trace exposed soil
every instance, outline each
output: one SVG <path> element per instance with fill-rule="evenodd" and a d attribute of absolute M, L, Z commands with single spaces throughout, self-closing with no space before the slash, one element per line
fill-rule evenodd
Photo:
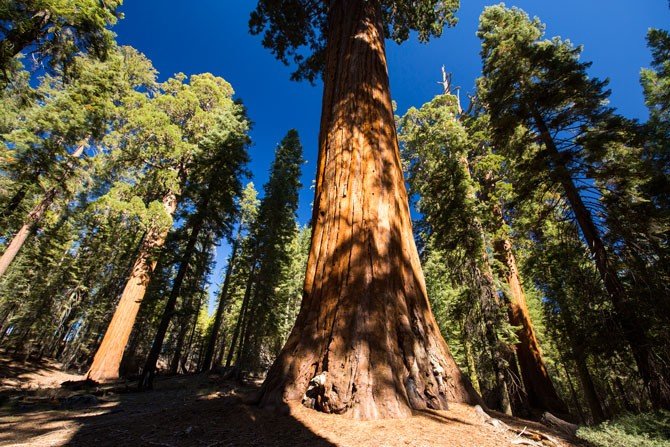
<path fill-rule="evenodd" d="M 466 405 L 452 404 L 449 410 L 417 412 L 412 418 L 396 420 L 355 421 L 338 416 L 319 413 L 297 404 L 272 412 L 245 404 L 245 399 L 257 389 L 254 385 L 241 385 L 225 380 L 215 373 L 158 379 L 155 390 L 141 393 L 132 391 L 132 383 L 75 390 L 60 387 L 59 383 L 65 380 L 79 380 L 84 377 L 60 372 L 56 363 L 21 364 L 0 356 L 0 446 L 80 446 L 84 447 L 126 446 L 196 446 L 200 447 L 227 446 L 277 446 L 418 447 L 439 446 L 488 447 L 511 446 L 516 435 L 511 431 L 500 430 L 482 421 L 473 408 Z M 566 447 L 574 445 L 554 431 L 538 423 L 497 416 L 515 430 L 534 429 L 550 435 Z"/>

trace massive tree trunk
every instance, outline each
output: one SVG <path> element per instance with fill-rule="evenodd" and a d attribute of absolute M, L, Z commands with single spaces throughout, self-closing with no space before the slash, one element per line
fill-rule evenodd
<path fill-rule="evenodd" d="M 119 377 L 119 367 L 138 312 L 156 263 L 154 252 L 163 245 L 169 229 L 160 229 L 152 228 L 147 232 L 133 267 L 114 314 L 87 374 L 87 378 L 99 382 L 114 380 Z M 173 215 L 177 204 L 176 197 L 172 192 L 164 196 L 163 203 L 166 213 Z"/>
<path fill-rule="evenodd" d="M 212 363 L 216 347 L 216 343 L 218 336 L 224 309 L 227 301 L 229 286 L 236 260 L 239 244 L 240 246 L 241 237 L 239 233 L 232 245 L 232 249 L 226 270 L 225 277 L 221 290 L 211 333 L 209 337 L 204 357 L 202 369 L 203 371 L 211 369 L 214 365 Z"/>
<path fill-rule="evenodd" d="M 24 224 L 15 235 L 0 259 L 0 277 L 3 276 L 23 245 L 27 239 L 36 224 L 40 222 L 47 210 L 53 202 L 57 194 L 56 188 L 51 188 L 46 193 L 42 200 L 33 209 L 29 214 Z"/>
<path fill-rule="evenodd" d="M 380 5 L 376 0 L 333 0 L 330 8 L 326 67 L 311 245 L 300 313 L 287 342 L 268 374 L 259 396 L 263 407 L 278 407 L 286 401 L 300 401 L 320 411 L 346 415 L 360 420 L 410 416 L 413 409 L 447 409 L 449 400 L 474 403 L 481 401 L 469 382 L 456 365 L 440 332 L 428 303 L 424 279 L 413 237 L 389 91 Z"/>
<path fill-rule="evenodd" d="M 545 366 L 527 306 L 526 299 L 518 273 L 515 259 L 510 241 L 505 238 L 499 238 L 494 243 L 494 249 L 497 257 L 504 267 L 504 274 L 508 287 L 508 311 L 510 324 L 519 327 L 517 334 L 519 341 L 516 345 L 516 352 L 522 378 L 529 403 L 532 408 L 548 411 L 559 414 L 569 413 L 567 407 L 557 394 L 552 381 Z"/>
<path fill-rule="evenodd" d="M 640 318 L 636 315 L 631 303 L 627 300 L 626 291 L 611 260 L 599 231 L 573 180 L 562 156 L 555 144 L 550 132 L 539 113 L 535 113 L 534 120 L 541 138 L 549 154 L 548 170 L 552 178 L 561 185 L 588 247 L 594 258 L 597 269 L 613 305 L 625 337 L 629 344 L 640 375 L 649 392 L 650 399 L 654 407 L 670 409 L 670 377 L 667 376 L 669 368 L 656 360 L 650 346 L 647 334 Z"/>

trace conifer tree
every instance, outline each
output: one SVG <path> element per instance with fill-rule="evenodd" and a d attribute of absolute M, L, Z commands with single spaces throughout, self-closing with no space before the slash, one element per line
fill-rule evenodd
<path fill-rule="evenodd" d="M 364 419 L 408 416 L 412 409 L 446 409 L 448 400 L 475 402 L 477 395 L 455 364 L 430 310 L 418 255 L 412 235 L 410 216 L 399 156 L 386 68 L 385 36 L 401 43 L 415 30 L 422 41 L 441 34 L 443 27 L 454 25 L 457 2 L 361 0 L 337 0 L 329 4 L 323 3 L 260 0 L 250 20 L 251 32 L 264 34 L 263 42 L 281 61 L 298 63 L 294 78 L 312 80 L 322 72 L 324 89 L 313 217 L 312 239 L 301 310 L 284 349 L 269 372 L 259 397 L 263 406 L 276 407 L 286 401 L 301 401 L 314 379 L 307 404 L 319 410 Z"/>
<path fill-rule="evenodd" d="M 281 306 L 278 300 L 277 291 L 281 279 L 282 271 L 289 262 L 288 255 L 289 244 L 296 234 L 295 214 L 298 206 L 298 192 L 301 185 L 300 181 L 301 167 L 303 163 L 301 143 L 297 131 L 292 128 L 279 144 L 275 152 L 275 157 L 270 168 L 270 176 L 264 187 L 264 195 L 259 204 L 258 215 L 251 227 L 249 242 L 249 279 L 246 286 L 245 295 L 246 299 L 242 309 L 243 318 L 240 326 L 238 351 L 236 365 L 239 370 L 257 369 L 261 361 L 259 356 L 263 342 L 278 331 L 280 318 Z"/>
<path fill-rule="evenodd" d="M 524 12 L 499 5 L 487 8 L 481 16 L 478 34 L 482 41 L 483 78 L 480 84 L 482 99 L 489 111 L 498 146 L 502 148 L 519 125 L 528 130 L 527 139 L 538 139 L 544 149 L 535 153 L 534 168 L 544 172 L 551 184 L 559 185 L 591 253 L 605 288 L 616 310 L 618 320 L 628 341 L 640 374 L 656 407 L 670 406 L 670 390 L 667 375 L 663 370 L 663 360 L 658 361 L 650 343 L 647 325 L 635 311 L 630 294 L 622 282 L 612 248 L 606 246 L 602 229 L 583 195 L 588 183 L 580 187 L 574 178 L 589 177 L 588 166 L 598 166 L 602 161 L 602 146 L 584 145 L 584 141 L 594 129 L 602 131 L 614 120 L 613 111 L 604 105 L 609 92 L 605 90 L 605 82 L 588 77 L 586 71 L 590 64 L 578 61 L 581 50 L 560 39 L 542 40 L 543 27 L 537 19 L 531 20 Z M 512 147 L 508 153 L 513 159 L 517 155 Z"/>
<path fill-rule="evenodd" d="M 236 237 L 232 242 L 230 255 L 228 259 L 223 282 L 219 293 L 217 307 L 203 362 L 203 369 L 207 370 L 216 365 L 213 364 L 215 351 L 220 327 L 222 322 L 223 312 L 228 303 L 232 279 L 239 257 L 243 242 L 243 237 L 247 237 L 252 223 L 256 221 L 259 203 L 254 185 L 251 181 L 246 186 L 242 192 L 239 203 L 239 213 Z M 218 359 L 216 363 L 221 363 Z M 219 358 L 224 354 L 222 353 Z"/>
<path fill-rule="evenodd" d="M 27 190 L 38 188 L 37 200 L 12 238 L 0 260 L 0 277 L 4 274 L 32 231 L 58 196 L 67 199 L 83 184 L 82 173 L 95 151 L 86 152 L 88 146 L 98 146 L 112 121 L 117 118 L 119 106 L 127 96 L 137 88 L 151 86 L 153 82 L 154 70 L 144 56 L 129 47 L 120 47 L 114 52 L 105 63 L 82 56 L 75 59 L 72 69 L 72 80 L 66 84 L 50 76 L 45 77 L 37 93 L 43 99 L 18 118 L 23 123 L 4 136 L 5 144 L 11 146 L 9 162 L 5 169 L 20 186 L 6 209 L 9 214 L 14 211 L 25 197 Z"/>
<path fill-rule="evenodd" d="M 241 194 L 240 178 L 243 173 L 243 167 L 247 160 L 246 150 L 248 125 L 244 117 L 221 116 L 221 121 L 200 145 L 202 152 L 194 166 L 197 176 L 191 176 L 190 184 L 186 186 L 185 194 L 194 204 L 194 210 L 187 219 L 185 227 L 191 230 L 186 245 L 179 259 L 179 267 L 175 276 L 155 338 L 140 379 L 139 388 L 151 388 L 156 366 L 169 325 L 172 319 L 178 298 L 201 232 L 206 232 L 209 238 L 217 240 L 230 233 L 236 212 L 234 199 Z"/>
<path fill-rule="evenodd" d="M 518 326 L 516 349 L 523 385 L 521 392 L 512 393 L 515 413 L 523 413 L 527 407 L 564 414 L 567 410 L 560 400 L 548 375 L 527 309 L 525 297 L 503 216 L 502 197 L 509 194 L 500 178 L 501 156 L 492 153 L 486 115 L 472 116 L 461 114 L 457 98 L 447 93 L 437 97 L 419 109 L 411 108 L 400 121 L 402 152 L 407 165 L 410 189 L 419 196 L 418 207 L 423 217 L 422 229 L 425 237 L 431 238 L 431 249 L 439 249 L 443 259 L 452 264 L 445 268 L 456 272 L 450 276 L 466 281 L 462 285 L 470 289 L 481 307 L 482 317 L 487 326 L 486 335 L 494 359 L 493 367 L 497 380 L 498 406 L 510 401 L 504 390 L 512 387 L 511 372 L 516 367 L 516 360 L 508 355 L 511 348 L 498 341 L 507 331 L 500 314 L 501 305 L 498 296 L 501 288 L 498 284 L 504 281 L 510 325 Z M 495 262 L 487 256 L 487 251 L 493 251 L 503 267 L 500 272 L 501 279 L 494 282 L 493 273 Z M 445 253 L 461 253 L 446 257 Z M 478 251 L 480 256 L 472 257 Z"/>
<path fill-rule="evenodd" d="M 160 251 L 172 223 L 178 200 L 198 158 L 198 154 L 204 150 L 204 141 L 215 132 L 222 133 L 238 131 L 238 123 L 230 118 L 237 107 L 232 100 L 233 90 L 227 82 L 210 74 L 194 75 L 186 85 L 186 75 L 179 74 L 162 84 L 162 91 L 152 98 L 138 97 L 139 105 L 130 111 L 126 122 L 110 139 L 117 148 L 119 170 L 128 169 L 142 180 L 136 184 L 137 193 L 149 201 L 148 209 L 151 216 L 144 237 L 131 273 L 118 305 L 88 373 L 88 378 L 97 381 L 113 380 L 118 377 L 120 363 L 142 300 L 156 264 L 156 253 Z"/>
<path fill-rule="evenodd" d="M 107 28 L 115 23 L 121 16 L 117 10 L 122 4 L 122 0 L 108 0 L 101 2 L 94 0 L 16 0 L 4 3 L 0 11 L 0 73 L 6 78 L 14 58 L 20 53 L 28 49 L 41 60 L 47 59 L 53 66 L 65 62 L 79 52 L 88 52 L 95 57 L 104 57 L 114 44 L 114 34 Z"/>

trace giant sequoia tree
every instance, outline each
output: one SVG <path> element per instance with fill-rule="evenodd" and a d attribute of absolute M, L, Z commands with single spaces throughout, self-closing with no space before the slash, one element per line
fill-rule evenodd
<path fill-rule="evenodd" d="M 287 401 L 300 401 L 321 411 L 365 419 L 410 416 L 412 409 L 446 409 L 448 400 L 474 402 L 478 396 L 456 366 L 429 307 L 424 279 L 414 241 L 395 129 L 387 72 L 384 35 L 401 42 L 415 29 L 422 41 L 439 34 L 445 25 L 454 25 L 457 1 L 422 1 L 336 0 L 324 2 L 260 0 L 250 22 L 252 32 L 265 34 L 263 43 L 285 62 L 292 58 L 299 65 L 294 77 L 312 79 L 323 68 L 324 88 L 313 216 L 313 230 L 301 309 L 290 337 L 268 374 L 260 394 L 261 405 L 272 407 Z M 313 52 L 305 58 L 305 46 Z"/>

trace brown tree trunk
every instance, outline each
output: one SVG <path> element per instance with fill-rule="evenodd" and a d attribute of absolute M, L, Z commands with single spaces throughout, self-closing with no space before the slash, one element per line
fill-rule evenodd
<path fill-rule="evenodd" d="M 9 245 L 0 259 L 0 277 L 3 276 L 23 245 L 27 239 L 36 224 L 40 222 L 45 213 L 56 197 L 57 191 L 54 187 L 46 192 L 43 199 L 33 209 L 29 214 L 24 224 L 12 239 Z"/>
<path fill-rule="evenodd" d="M 192 226 L 191 232 L 186 246 L 169 296 L 153 342 L 143 369 L 138 384 L 138 389 L 151 389 L 153 385 L 153 380 L 165 337 L 174 313 L 183 282 L 189 267 L 189 264 L 194 253 L 196 244 L 202 228 L 204 217 L 204 212 L 198 212 Z M 202 206 L 206 207 L 208 204 L 208 197 L 203 202 Z"/>
<path fill-rule="evenodd" d="M 228 290 L 233 271 L 240 242 L 240 235 L 238 232 L 238 235 L 233 243 L 231 253 L 226 270 L 225 278 L 221 290 L 211 333 L 207 345 L 203 362 L 203 371 L 211 369 L 218 336 L 224 309 L 227 301 Z"/>
<path fill-rule="evenodd" d="M 626 291 L 619 278 L 615 267 L 612 263 L 598 229 L 589 210 L 584 203 L 578 189 L 575 185 L 563 158 L 555 144 L 550 132 L 539 113 L 535 113 L 534 119 L 542 140 L 549 153 L 550 161 L 548 169 L 553 179 L 561 185 L 588 247 L 594 258 L 597 269 L 613 305 L 625 337 L 629 344 L 640 375 L 649 393 L 653 407 L 670 409 L 670 379 L 667 375 L 670 368 L 664 367 L 655 360 L 645 329 L 640 319 L 631 308 L 631 303 L 627 302 Z"/>
<path fill-rule="evenodd" d="M 245 320 L 255 274 L 256 265 L 254 259 L 254 265 L 252 265 L 246 285 L 242 303 L 237 321 L 234 330 L 228 355 L 226 361 L 226 368 L 232 364 L 233 357 L 235 352 L 238 352 L 238 359 L 235 360 L 237 365 L 239 361 L 238 339 L 242 331 L 243 323 Z"/>
<path fill-rule="evenodd" d="M 567 407 L 557 394 L 552 381 L 545 366 L 527 306 L 525 294 L 522 287 L 510 241 L 504 237 L 494 241 L 494 248 L 496 256 L 504 267 L 504 276 L 508 286 L 508 311 L 510 324 L 519 327 L 517 334 L 519 342 L 516 346 L 516 352 L 522 378 L 530 406 L 535 409 L 549 411 L 556 414 L 563 415 L 568 413 Z"/>
<path fill-rule="evenodd" d="M 87 378 L 99 382 L 114 380 L 119 377 L 119 368 L 125 348 L 132 330 L 138 312 L 156 262 L 153 252 L 164 244 L 169 229 L 150 229 L 146 235 L 141 248 L 114 314 L 103 339 L 96 353 L 92 364 L 87 374 Z M 175 211 L 177 202 L 176 197 L 172 192 L 164 196 L 163 203 L 166 213 L 171 216 Z"/>
<path fill-rule="evenodd" d="M 151 348 L 140 377 L 138 385 L 139 389 L 147 388 L 151 390 L 153 383 L 153 379 L 160 354 L 169 325 L 174 315 L 177 302 L 187 272 L 199 237 L 204 223 L 206 211 L 211 199 L 211 191 L 214 186 L 210 180 L 207 191 L 198 204 L 196 208 L 196 213 L 189 223 L 191 230 L 183 255 L 180 260 L 180 265 L 169 296 Z"/>
<path fill-rule="evenodd" d="M 321 411 L 347 415 L 360 420 L 410 416 L 413 409 L 446 409 L 449 401 L 480 403 L 479 397 L 455 363 L 437 325 L 428 303 L 424 279 L 414 241 L 395 128 L 387 75 L 381 10 L 378 0 L 333 0 L 330 5 L 319 157 L 314 205 L 313 231 L 301 309 L 288 341 L 269 372 L 259 396 L 264 407 L 277 407 L 287 401 L 301 401 L 313 378 L 317 379 L 305 403 Z"/>

